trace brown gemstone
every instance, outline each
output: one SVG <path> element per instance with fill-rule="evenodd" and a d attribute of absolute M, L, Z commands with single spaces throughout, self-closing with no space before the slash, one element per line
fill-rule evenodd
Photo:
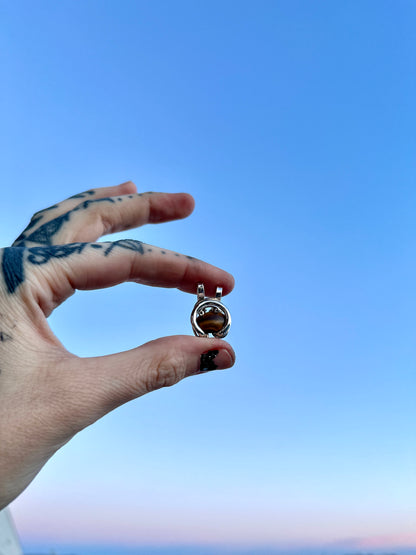
<path fill-rule="evenodd" d="M 217 312 L 212 309 L 205 312 L 197 317 L 196 321 L 199 326 L 206 334 L 211 333 L 219 332 L 224 326 L 225 322 L 225 316 L 221 312 Z"/>

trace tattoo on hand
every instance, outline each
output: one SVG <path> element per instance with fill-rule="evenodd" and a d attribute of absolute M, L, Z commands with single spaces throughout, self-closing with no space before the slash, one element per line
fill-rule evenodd
<path fill-rule="evenodd" d="M 29 230 L 33 228 L 40 220 L 44 218 L 45 213 L 60 207 L 59 203 L 46 208 L 39 211 L 34 214 L 29 224 L 25 229 L 21 235 L 17 238 L 13 244 L 13 246 L 24 246 L 23 241 L 29 237 L 26 234 Z M 83 193 L 71 196 L 68 200 L 73 199 L 82 199 L 96 194 L 96 190 L 90 190 Z"/>
<path fill-rule="evenodd" d="M 16 289 L 24 280 L 23 259 L 24 249 L 11 247 L 4 249 L 2 260 L 2 270 L 7 289 L 9 293 L 13 293 Z"/>
<path fill-rule="evenodd" d="M 59 208 L 62 204 L 56 204 L 34 214 L 29 224 L 22 233 L 15 241 L 11 247 L 2 250 L 1 271 L 9 294 L 13 294 L 26 279 L 25 270 L 29 264 L 38 266 L 46 264 L 53 259 L 60 259 L 75 255 L 79 255 L 88 249 L 95 250 L 102 250 L 103 256 L 107 257 L 115 250 L 119 248 L 134 251 L 143 256 L 147 252 L 152 252 L 153 248 L 144 248 L 142 241 L 127 239 L 113 242 L 95 243 L 85 243 L 81 242 L 58 245 L 54 245 L 55 236 L 71 218 L 75 212 L 86 210 L 96 203 L 100 202 L 109 203 L 123 202 L 127 196 L 121 197 L 91 198 L 97 193 L 94 189 L 70 197 L 70 199 L 85 199 L 70 210 L 42 224 L 47 212 Z M 140 196 L 153 194 L 150 192 L 127 195 L 129 199 Z M 167 255 L 166 251 L 160 250 L 160 254 Z M 187 259 L 194 260 L 189 255 Z M 180 256 L 177 252 L 174 256 Z"/>
<path fill-rule="evenodd" d="M 106 198 L 91 200 L 87 200 L 81 203 L 71 210 L 51 220 L 40 226 L 34 231 L 28 234 L 27 233 L 44 217 L 38 213 L 37 213 L 21 235 L 16 240 L 13 244 L 14 247 L 23 247 L 28 246 L 27 243 L 36 243 L 42 245 L 53 245 L 53 236 L 60 231 L 64 223 L 68 222 L 73 214 L 74 213 L 80 210 L 85 210 L 94 203 L 103 202 L 115 203 L 116 201 L 110 197 Z M 71 198 L 84 198 L 79 195 Z"/>
<path fill-rule="evenodd" d="M 85 191 L 85 192 L 74 195 L 68 198 L 71 199 L 80 199 L 84 198 L 88 196 L 92 196 L 96 194 L 96 191 L 92 189 L 92 190 Z"/>
<path fill-rule="evenodd" d="M 11 340 L 12 340 L 12 336 L 5 332 L 1 331 L 0 332 L 0 342 L 5 342 Z"/>
<path fill-rule="evenodd" d="M 114 249 L 119 248 L 133 251 L 142 255 L 146 252 L 141 241 L 128 239 L 107 243 L 74 243 L 63 245 L 53 245 L 46 247 L 32 247 L 28 248 L 16 247 L 11 247 L 3 249 L 2 264 L 2 271 L 8 293 L 12 294 L 25 280 L 24 264 L 27 263 L 39 266 L 47 263 L 53 259 L 59 259 L 66 258 L 72 255 L 83 253 L 86 249 L 102 250 L 103 256 L 108 257 Z"/>

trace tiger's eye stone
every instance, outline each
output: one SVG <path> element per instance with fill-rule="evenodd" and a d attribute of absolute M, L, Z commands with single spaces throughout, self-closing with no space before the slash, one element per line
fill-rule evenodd
<path fill-rule="evenodd" d="M 225 317 L 222 313 L 218 311 L 214 311 L 214 309 L 210 309 L 197 317 L 196 321 L 199 326 L 206 334 L 211 333 L 219 332 L 223 328 L 225 324 Z"/>

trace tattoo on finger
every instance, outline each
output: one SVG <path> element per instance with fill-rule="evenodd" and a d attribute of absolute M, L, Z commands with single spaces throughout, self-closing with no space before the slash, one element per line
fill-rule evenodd
<path fill-rule="evenodd" d="M 67 258 L 73 255 L 79 255 L 88 250 L 102 251 L 104 257 L 110 256 L 113 251 L 119 249 L 128 250 L 143 255 L 147 252 L 153 252 L 153 249 L 147 248 L 145 244 L 140 241 L 131 239 L 118 240 L 120 241 L 97 243 L 74 243 L 62 245 L 54 245 L 42 247 L 31 247 L 27 248 L 17 247 L 11 247 L 3 249 L 3 253 L 1 265 L 2 272 L 8 293 L 13 294 L 16 290 L 26 279 L 25 270 L 25 265 L 31 265 L 40 266 L 46 264 L 54 259 L 62 259 Z M 167 251 L 163 250 L 159 250 L 159 254 L 168 255 Z M 175 256 L 181 256 L 177 253 L 171 253 Z"/>
<path fill-rule="evenodd" d="M 123 202 L 126 198 L 130 199 L 152 194 L 153 193 L 138 193 L 135 195 L 130 194 L 124 197 L 108 197 L 96 199 L 89 199 L 85 200 L 67 212 L 57 217 L 42 224 L 34 230 L 32 230 L 45 216 L 44 212 L 54 209 L 59 207 L 59 203 L 36 213 L 32 218 L 29 224 L 14 242 L 12 246 L 17 247 L 21 247 L 30 246 L 30 242 L 40 245 L 49 246 L 53 245 L 53 240 L 56 235 L 62 228 L 66 222 L 70 221 L 73 214 L 81 210 L 86 210 L 97 203 L 105 202 L 113 204 L 117 202 Z M 71 197 L 69 199 L 83 199 L 97 193 L 94 189 Z"/>
<path fill-rule="evenodd" d="M 86 200 L 67 212 L 41 225 L 31 233 L 27 234 L 41 218 L 35 218 L 35 222 L 31 221 L 31 222 L 24 231 L 12 245 L 16 247 L 21 247 L 28 246 L 27 243 L 36 243 L 42 245 L 52 245 L 54 236 L 59 232 L 65 223 L 69 221 L 72 215 L 80 210 L 86 210 L 93 204 L 103 202 L 115 203 L 114 199 L 110 197 L 106 198 L 90 200 Z"/>

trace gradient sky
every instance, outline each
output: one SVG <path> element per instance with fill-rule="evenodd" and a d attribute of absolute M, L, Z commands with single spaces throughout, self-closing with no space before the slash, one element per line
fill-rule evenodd
<path fill-rule="evenodd" d="M 189 191 L 196 199 L 196 210 L 188 220 L 131 231 L 127 236 L 202 258 L 235 274 L 236 290 L 225 300 L 234 319 L 229 338 L 237 353 L 237 365 L 229 371 L 198 376 L 125 405 L 79 435 L 53 458 L 26 492 L 11 506 L 23 543 L 70 544 L 281 546 L 318 545 L 372 549 L 416 545 L 415 345 L 416 277 L 415 103 L 416 5 L 413 1 L 189 1 L 2 1 L 0 5 L 2 214 L 0 228 L 3 245 L 11 244 L 34 212 L 85 189 L 133 180 L 141 191 Z M 87 357 L 127 349 L 162 335 L 191 333 L 189 317 L 195 298 L 184 293 L 127 284 L 110 290 L 77 293 L 50 317 L 51 326 L 69 350 Z"/>

